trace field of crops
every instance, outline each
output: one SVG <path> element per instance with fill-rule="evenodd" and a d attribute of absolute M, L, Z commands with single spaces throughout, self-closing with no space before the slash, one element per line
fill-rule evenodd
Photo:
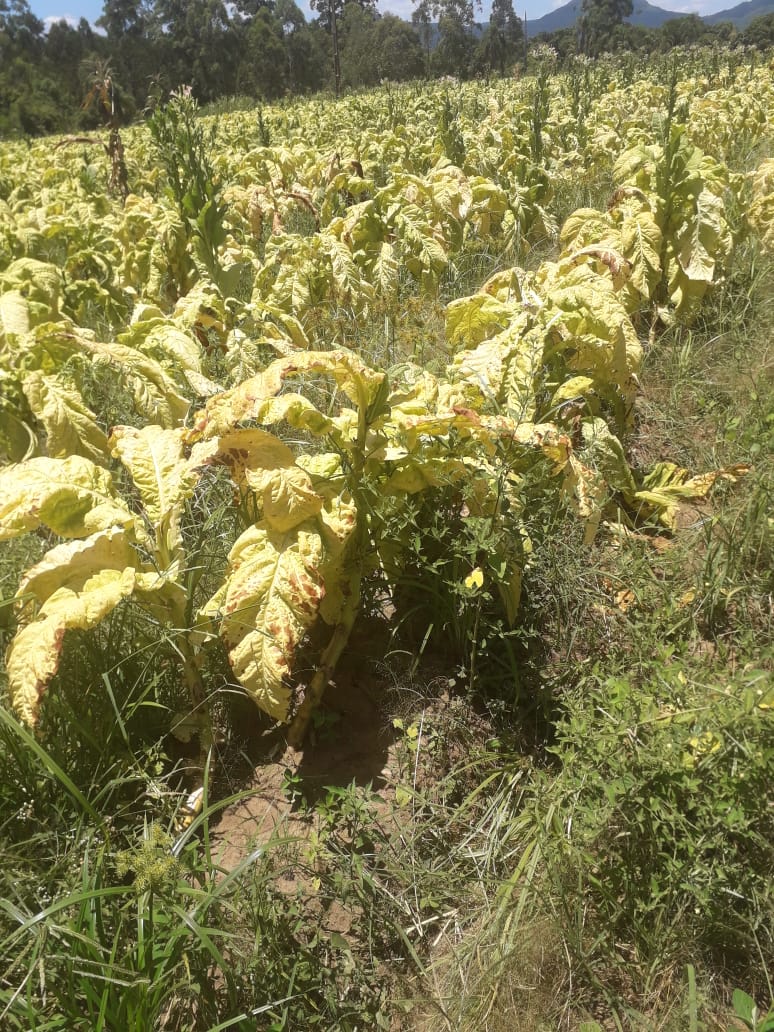
<path fill-rule="evenodd" d="M 249 111 L 202 113 L 185 89 L 119 140 L 104 136 L 0 142 L 0 634 L 6 643 L 0 737 L 2 873 L 0 1025 L 14 1029 L 636 1029 L 765 1028 L 772 964 L 771 650 L 772 254 L 774 247 L 774 70 L 758 56 L 689 50 L 658 64 L 580 61 L 560 73 L 540 50 L 523 80 L 390 86 L 337 101 L 322 97 Z M 228 838 L 223 827 L 274 770 L 278 818 Z M 320 760 L 332 743 L 360 735 L 381 763 L 335 773 Z M 362 728 L 341 724 L 341 697 L 359 690 L 380 697 Z"/>

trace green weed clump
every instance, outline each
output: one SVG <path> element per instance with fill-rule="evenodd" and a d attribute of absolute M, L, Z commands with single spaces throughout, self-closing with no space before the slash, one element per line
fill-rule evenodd
<path fill-rule="evenodd" d="M 644 666 L 636 676 L 606 676 L 597 669 L 566 702 L 553 750 L 563 767 L 546 792 L 555 808 L 553 821 L 543 829 L 543 853 L 551 896 L 581 970 L 593 982 L 616 976 L 624 984 L 649 982 L 689 958 L 739 979 L 760 971 L 761 958 L 772 956 L 774 903 L 770 877 L 774 821 L 769 802 L 770 769 L 774 758 L 774 727 L 770 710 L 774 700 L 766 670 L 749 665 L 731 676 L 718 671 L 687 671 L 667 654 Z"/>

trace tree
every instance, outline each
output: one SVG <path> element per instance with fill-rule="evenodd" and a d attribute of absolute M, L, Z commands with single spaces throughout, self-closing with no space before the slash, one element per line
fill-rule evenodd
<path fill-rule="evenodd" d="M 506 66 L 515 62 L 522 50 L 524 38 L 523 24 L 515 13 L 512 0 L 493 0 L 489 25 L 479 45 L 477 56 L 477 63 L 492 68 L 497 68 L 501 75 L 505 75 Z"/>
<path fill-rule="evenodd" d="M 293 0 L 277 0 L 275 8 L 275 16 L 282 30 L 287 67 L 287 83 L 291 91 L 321 88 L 325 78 L 325 69 L 330 66 L 329 55 L 322 44 L 328 40 L 319 26 L 313 28 L 308 25 L 303 13 Z"/>
<path fill-rule="evenodd" d="M 151 38 L 154 15 L 152 3 L 148 0 L 104 0 L 103 13 L 96 24 L 105 31 L 110 60 L 118 78 L 133 98 L 135 107 L 141 109 L 145 104 L 149 81 L 163 63 L 158 43 Z"/>
<path fill-rule="evenodd" d="M 414 29 L 401 19 L 391 14 L 386 14 L 375 24 L 373 38 L 373 65 L 378 81 L 387 78 L 394 81 L 403 81 L 420 77 L 424 71 L 424 57 L 419 39 Z"/>
<path fill-rule="evenodd" d="M 229 18 L 226 5 L 220 0 L 155 0 L 153 33 L 161 51 L 160 57 L 173 85 L 191 85 L 199 101 L 208 101 L 222 95 L 234 93 L 238 63 L 238 36 Z"/>
<path fill-rule="evenodd" d="M 707 33 L 707 26 L 695 13 L 681 17 L 670 19 L 661 26 L 660 33 L 667 49 L 676 46 L 696 43 Z"/>
<path fill-rule="evenodd" d="M 49 70 L 44 61 L 45 40 L 43 22 L 32 13 L 26 0 L 0 0 L 0 133 L 12 132 L 35 133 L 55 131 L 68 117 L 66 98 L 62 98 L 57 82 L 48 75 Z"/>
<path fill-rule="evenodd" d="M 612 44 L 616 30 L 633 11 L 633 0 L 582 0 L 581 16 L 579 20 L 579 51 L 590 56 L 597 56 Z"/>
<path fill-rule="evenodd" d="M 266 99 L 273 99 L 282 95 L 288 86 L 288 67 L 286 57 L 286 50 L 282 26 L 274 13 L 266 6 L 261 6 L 250 20 L 246 29 L 243 49 L 237 83 L 238 91 Z"/>
<path fill-rule="evenodd" d="M 342 23 L 341 44 L 342 78 L 346 85 L 357 86 L 377 85 L 385 77 L 396 82 L 421 76 L 424 70 L 424 59 L 419 39 L 414 29 L 393 14 L 380 17 L 353 4 L 345 5 Z"/>
<path fill-rule="evenodd" d="M 377 16 L 373 10 L 367 10 L 354 3 L 346 3 L 339 24 L 339 41 L 342 84 L 349 86 L 371 85 L 378 81 L 373 68 L 374 55 L 373 46 L 373 35 Z"/>
<path fill-rule="evenodd" d="M 310 8 L 317 12 L 319 24 L 331 34 L 333 49 L 334 81 L 336 95 L 339 95 L 341 83 L 340 47 L 338 36 L 338 23 L 344 11 L 346 3 L 353 3 L 365 10 L 376 11 L 376 0 L 333 0 L 310 0 Z"/>
<path fill-rule="evenodd" d="M 747 45 L 754 46 L 760 49 L 766 49 L 774 44 L 774 13 L 754 18 L 745 29 L 742 34 L 742 41 Z"/>
<path fill-rule="evenodd" d="M 472 31 L 474 24 L 474 0 L 419 0 L 415 14 L 417 22 L 421 25 L 430 23 L 431 17 L 438 20 L 439 41 L 431 60 L 431 66 L 436 75 L 452 75 L 462 78 L 467 76 L 472 61 L 474 42 Z"/>
<path fill-rule="evenodd" d="M 39 53 L 43 45 L 44 24 L 32 12 L 26 0 L 0 0 L 0 53 L 15 52 Z"/>
<path fill-rule="evenodd" d="M 152 20 L 152 4 L 145 0 L 104 0 L 103 12 L 96 24 L 104 30 L 111 41 L 118 41 L 125 37 L 130 37 L 138 39 L 146 36 Z"/>
<path fill-rule="evenodd" d="M 425 58 L 425 73 L 428 79 L 430 75 L 432 44 L 433 44 L 434 32 L 429 9 L 427 4 L 421 2 L 418 7 L 412 12 L 412 23 L 422 46 Z"/>

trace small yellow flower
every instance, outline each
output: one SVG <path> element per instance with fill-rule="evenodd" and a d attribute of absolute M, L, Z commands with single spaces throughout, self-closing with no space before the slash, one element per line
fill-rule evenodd
<path fill-rule="evenodd" d="M 484 574 L 480 567 L 477 567 L 465 578 L 464 583 L 465 587 L 472 589 L 478 589 L 482 587 L 484 582 Z"/>
<path fill-rule="evenodd" d="M 693 737 L 688 741 L 688 749 L 683 756 L 683 762 L 685 767 L 690 768 L 694 767 L 698 761 L 718 751 L 721 747 L 722 741 L 720 737 L 712 732 L 708 731 L 699 736 Z"/>

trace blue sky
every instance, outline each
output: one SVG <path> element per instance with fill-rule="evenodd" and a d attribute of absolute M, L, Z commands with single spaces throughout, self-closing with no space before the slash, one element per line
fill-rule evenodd
<path fill-rule="evenodd" d="M 47 21 L 64 18 L 75 23 L 83 16 L 94 23 L 102 11 L 102 0 L 29 0 L 30 7 L 38 17 Z M 730 8 L 740 0 L 660 0 L 658 5 L 670 10 L 706 14 Z M 520 16 L 525 9 L 528 19 L 538 18 L 549 11 L 563 5 L 567 0 L 514 0 L 514 6 Z M 392 12 L 410 20 L 414 5 L 410 0 L 379 0 L 378 7 L 382 13 Z M 487 19 L 490 2 L 484 0 L 481 14 L 476 16 L 482 20 Z M 309 10 L 307 0 L 296 0 L 308 16 Z"/>

